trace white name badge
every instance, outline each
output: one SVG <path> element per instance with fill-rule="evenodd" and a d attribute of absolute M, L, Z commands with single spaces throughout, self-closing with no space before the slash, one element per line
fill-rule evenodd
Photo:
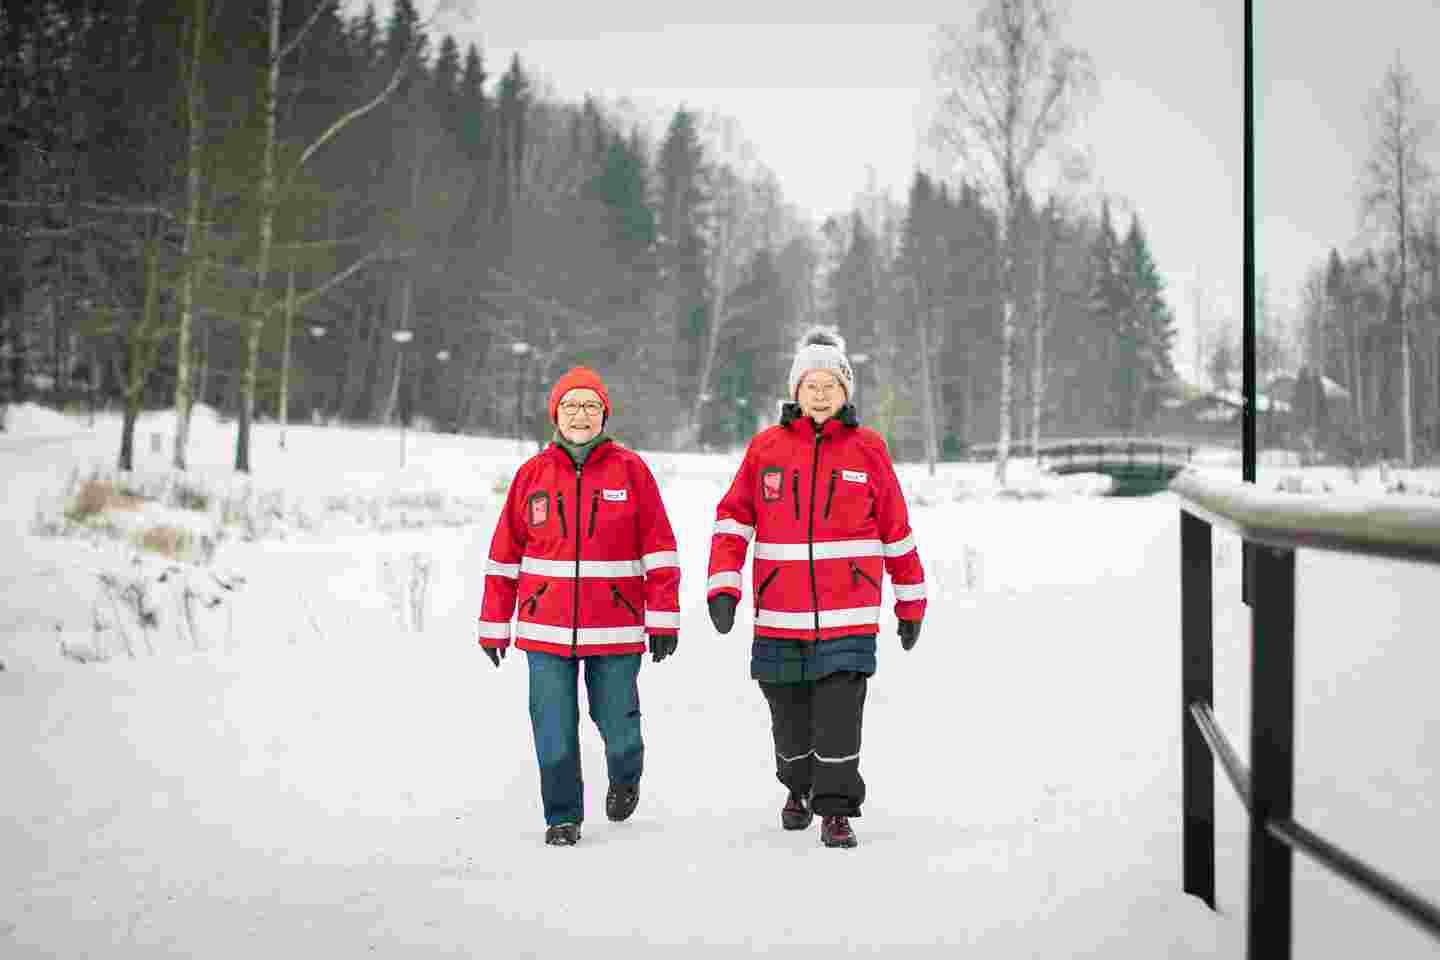
<path fill-rule="evenodd" d="M 604 499 L 608 501 L 627 501 L 627 489 L 620 489 L 614 490 L 606 489 L 602 491 Z"/>
<path fill-rule="evenodd" d="M 867 476 L 866 472 L 847 470 L 842 470 L 843 479 L 850 482 L 863 483 L 867 482 Z"/>

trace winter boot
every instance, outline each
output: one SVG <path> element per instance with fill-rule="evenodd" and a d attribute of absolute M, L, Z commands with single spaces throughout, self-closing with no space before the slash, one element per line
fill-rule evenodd
<path fill-rule="evenodd" d="M 802 830 L 808 827 L 813 819 L 813 812 L 810 808 L 806 797 L 791 791 L 781 811 L 781 819 L 783 828 L 787 830 Z"/>
<path fill-rule="evenodd" d="M 828 847 L 852 848 L 857 846 L 858 841 L 850 825 L 848 816 L 823 816 L 822 820 L 821 833 L 821 842 Z"/>
<path fill-rule="evenodd" d="M 545 835 L 545 844 L 556 846 L 572 846 L 578 843 L 580 836 L 580 825 L 576 823 L 563 823 L 547 827 Z"/>
<path fill-rule="evenodd" d="M 628 785 L 611 785 L 607 791 L 606 802 L 606 815 L 612 821 L 618 822 L 626 820 L 634 811 L 638 804 L 638 783 Z"/>

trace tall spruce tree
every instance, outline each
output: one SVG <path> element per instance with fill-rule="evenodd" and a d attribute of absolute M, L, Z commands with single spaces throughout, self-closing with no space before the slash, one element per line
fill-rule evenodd
<path fill-rule="evenodd" d="M 1128 408 L 1124 413 L 1124 425 L 1130 432 L 1141 430 L 1152 418 L 1162 397 L 1162 390 L 1175 376 L 1172 353 L 1175 336 L 1174 317 L 1164 298 L 1164 284 L 1150 251 L 1140 219 L 1137 214 L 1133 219 L 1121 250 L 1119 274 L 1126 299 L 1122 325 L 1122 361 L 1129 366 L 1123 380 Z"/>
<path fill-rule="evenodd" d="M 1125 327 L 1126 296 L 1120 272 L 1119 243 L 1114 228 L 1108 199 L 1102 202 L 1100 225 L 1090 250 L 1089 309 L 1092 323 L 1099 337 L 1098 371 L 1107 384 L 1105 425 L 1112 429 L 1124 429 L 1128 404 Z"/>
<path fill-rule="evenodd" d="M 658 239 L 660 256 L 662 300 L 674 341 L 677 400 L 688 399 L 695 391 L 707 327 L 706 306 L 708 302 L 704 207 L 706 200 L 704 155 L 694 117 L 687 109 L 675 112 L 660 150 L 656 173 L 659 181 Z"/>

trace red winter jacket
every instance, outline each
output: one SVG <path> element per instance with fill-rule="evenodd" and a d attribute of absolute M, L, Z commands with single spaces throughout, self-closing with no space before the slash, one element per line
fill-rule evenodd
<path fill-rule="evenodd" d="M 755 591 L 755 633 L 762 636 L 808 640 L 878 633 L 882 598 L 882 569 L 890 575 L 897 619 L 922 620 L 926 604 L 924 573 L 909 525 L 907 507 L 882 436 L 868 428 L 849 425 L 832 416 L 817 433 L 810 418 L 801 416 L 762 431 L 752 441 L 735 478 L 718 506 L 711 549 L 706 599 L 722 592 L 741 597 L 741 568 L 751 539 L 756 541 L 751 583 Z"/>
<path fill-rule="evenodd" d="M 567 452 L 553 443 L 518 468 L 491 542 L 479 626 L 481 646 L 503 648 L 509 645 L 518 596 L 520 610 L 513 631 L 518 649 L 570 656 L 641 653 L 647 649 L 647 634 L 676 635 L 679 625 L 678 593 L 680 573 L 676 542 L 654 477 L 639 455 L 608 440 L 593 449 L 582 467 L 577 467 Z"/>

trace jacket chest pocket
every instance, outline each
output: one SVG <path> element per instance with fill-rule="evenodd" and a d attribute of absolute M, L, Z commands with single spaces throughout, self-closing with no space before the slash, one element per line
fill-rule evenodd
<path fill-rule="evenodd" d="M 824 489 L 816 492 L 820 502 L 820 517 L 833 528 L 841 530 L 856 530 L 864 527 L 872 521 L 875 511 L 875 502 L 866 472 L 833 466 L 823 477 Z"/>
<path fill-rule="evenodd" d="M 625 532 L 634 528 L 634 503 L 629 488 L 598 486 L 582 496 L 582 505 L 579 534 L 587 540 L 600 539 L 611 541 L 619 540 L 624 542 Z"/>

